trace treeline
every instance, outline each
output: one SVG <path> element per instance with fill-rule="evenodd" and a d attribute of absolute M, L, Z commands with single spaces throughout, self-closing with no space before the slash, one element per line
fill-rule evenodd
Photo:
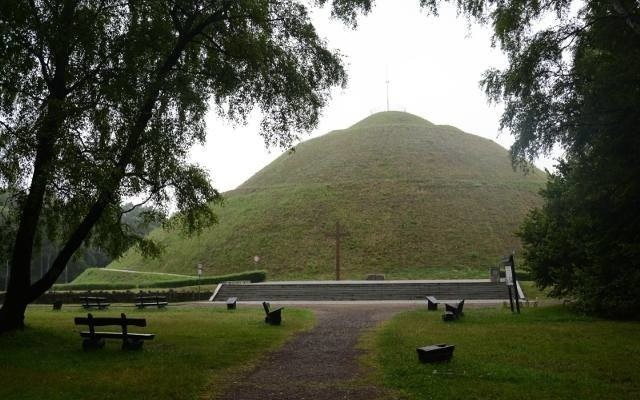
<path fill-rule="evenodd" d="M 65 271 L 58 279 L 57 283 L 69 283 L 85 270 L 91 267 L 105 267 L 115 258 L 106 251 L 98 246 L 83 246 L 68 264 Z M 9 195 L 0 192 L 0 226 L 2 230 L 0 237 L 0 291 L 5 291 L 7 284 L 11 250 L 13 245 L 10 225 L 7 220 L 9 213 L 7 207 L 11 207 Z M 40 232 L 39 240 L 34 249 L 31 265 L 31 273 L 32 283 L 43 277 L 61 248 L 55 237 L 50 237 L 44 232 Z M 141 206 L 134 209 L 122 215 L 122 223 L 128 226 L 139 234 L 145 235 L 160 225 L 156 222 L 147 222 L 142 220 L 142 214 L 151 209 Z M 128 203 L 123 206 L 124 211 L 133 208 L 133 204 Z"/>

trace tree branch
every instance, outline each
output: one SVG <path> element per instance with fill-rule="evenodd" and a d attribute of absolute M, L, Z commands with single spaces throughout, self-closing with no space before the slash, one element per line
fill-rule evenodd
<path fill-rule="evenodd" d="M 624 19 L 626 24 L 635 32 L 633 33 L 640 35 L 640 24 L 638 15 L 630 13 L 622 3 L 620 0 L 610 0 L 613 8 L 619 17 Z"/>

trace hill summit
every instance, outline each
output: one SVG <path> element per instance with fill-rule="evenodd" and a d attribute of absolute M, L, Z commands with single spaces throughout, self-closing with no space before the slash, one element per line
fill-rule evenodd
<path fill-rule="evenodd" d="M 167 246 L 164 257 L 156 260 L 144 260 L 132 250 L 109 267 L 162 272 L 193 273 L 197 263 L 204 263 L 208 274 L 217 275 L 257 268 L 266 269 L 270 279 L 332 279 L 334 275 L 335 242 L 328 237 L 338 220 L 348 234 L 342 241 L 343 279 L 361 279 L 370 273 L 384 273 L 388 278 L 432 278 L 487 277 L 487 267 L 495 264 L 501 255 L 520 246 L 514 232 L 528 211 L 540 202 L 537 193 L 545 181 L 540 170 L 526 176 L 512 169 L 507 151 L 493 141 L 463 132 L 451 126 L 437 125 L 412 114 L 391 111 L 374 114 L 351 126 L 299 144 L 294 151 L 285 153 L 234 190 L 226 193 L 225 205 L 216 209 L 220 223 L 195 238 L 185 238 L 178 233 L 156 230 L 151 234 Z"/>

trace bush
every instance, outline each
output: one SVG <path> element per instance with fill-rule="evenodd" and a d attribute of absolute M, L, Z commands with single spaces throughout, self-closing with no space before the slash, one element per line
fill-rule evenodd
<path fill-rule="evenodd" d="M 198 283 L 202 285 L 215 284 L 226 281 L 241 281 L 262 282 L 266 280 L 266 271 L 258 270 L 218 276 L 209 276 L 203 277 L 199 280 L 195 277 L 183 279 L 169 280 L 134 284 L 128 283 L 99 282 L 93 283 L 79 283 L 57 284 L 52 288 L 59 291 L 68 290 L 121 290 L 132 289 L 155 288 L 175 288 L 198 285 Z"/>

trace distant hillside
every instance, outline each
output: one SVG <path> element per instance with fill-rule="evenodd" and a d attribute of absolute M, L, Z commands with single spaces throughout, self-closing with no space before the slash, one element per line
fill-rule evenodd
<path fill-rule="evenodd" d="M 334 241 L 326 237 L 338 220 L 349 233 L 342 244 L 343 278 L 362 279 L 369 273 L 385 273 L 388 278 L 411 278 L 488 276 L 487 268 L 495 264 L 501 255 L 520 245 L 514 234 L 526 212 L 540 202 L 537 193 L 546 179 L 540 171 L 526 176 L 512 169 L 507 151 L 493 141 L 463 132 L 453 127 L 435 125 L 417 116 L 400 112 L 385 112 L 372 115 L 347 129 L 336 131 L 300 144 L 293 152 L 284 154 L 233 191 L 225 193 L 226 205 L 215 208 L 221 222 L 197 238 L 187 239 L 176 233 L 156 230 L 151 234 L 167 245 L 165 256 L 157 260 L 144 260 L 136 253 L 130 252 L 109 267 L 136 270 L 193 274 L 197 263 L 205 263 L 207 274 L 223 274 L 257 268 L 267 270 L 269 279 L 332 279 L 334 275 Z M 252 259 L 255 255 L 261 257 L 257 266 Z"/>

